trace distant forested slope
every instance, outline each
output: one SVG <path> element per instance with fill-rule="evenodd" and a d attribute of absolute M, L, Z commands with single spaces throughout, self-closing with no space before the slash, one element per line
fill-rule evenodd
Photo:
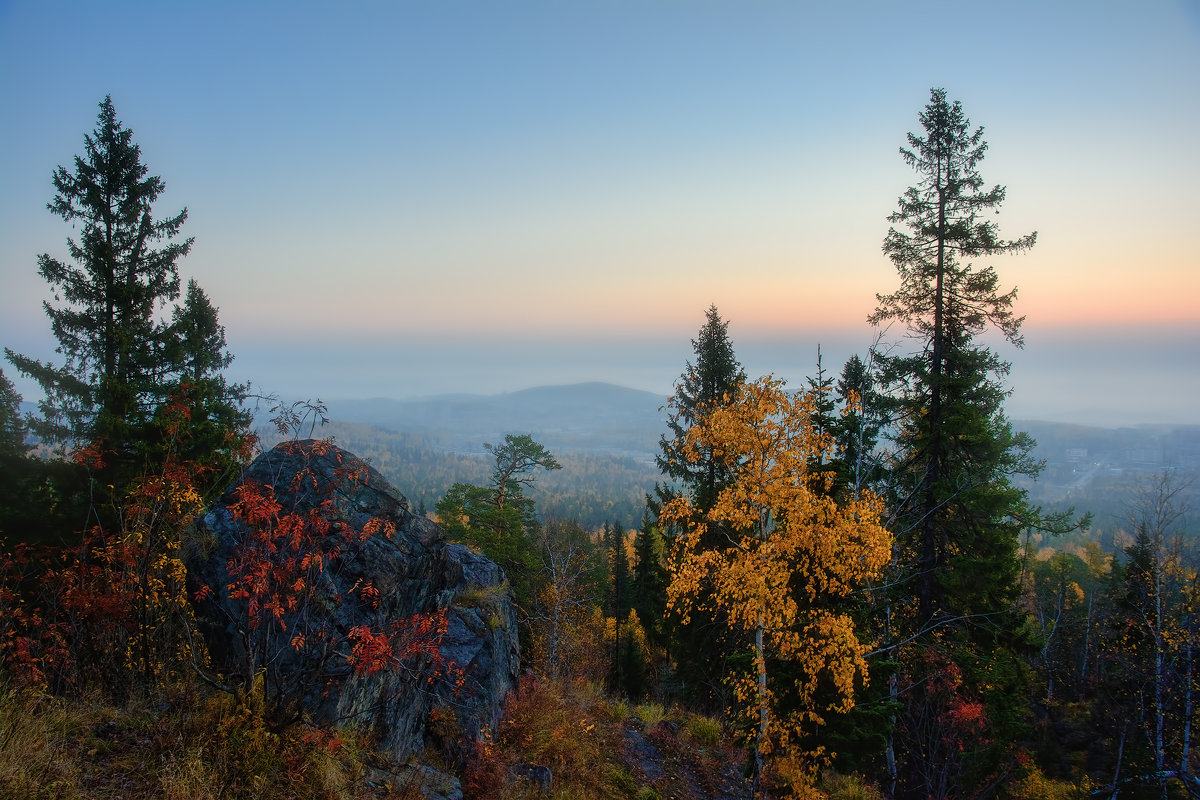
<path fill-rule="evenodd" d="M 431 510 L 454 482 L 485 484 L 493 463 L 482 444 L 500 442 L 506 433 L 529 433 L 558 457 L 564 469 L 538 475 L 530 493 L 543 516 L 573 519 L 590 528 L 612 521 L 636 527 L 641 518 L 644 496 L 661 477 L 653 463 L 660 435 L 665 431 L 664 397 L 599 382 L 531 389 L 500 395 L 451 395 L 408 401 L 381 399 L 338 401 L 328 405 L 333 422 L 322 431 L 344 447 L 370 461 L 410 499 L 414 508 Z M 1066 538 L 1098 538 L 1106 548 L 1122 545 L 1113 541 L 1113 532 L 1127 526 L 1129 506 L 1139 479 L 1171 469 L 1186 478 L 1200 470 L 1200 426 L 1148 426 L 1100 428 L 1058 422 L 1016 421 L 1015 429 L 1027 431 L 1039 442 L 1035 454 L 1047 463 L 1037 482 L 1027 484 L 1033 501 L 1049 509 L 1074 508 L 1093 513 L 1093 528 Z"/>
<path fill-rule="evenodd" d="M 664 398 L 652 393 L 601 383 L 543 387 L 497 395 L 449 395 L 416 400 L 367 399 L 329 402 L 330 423 L 321 432 L 334 437 L 340 445 L 373 464 L 409 498 L 415 508 L 430 511 L 455 482 L 487 484 L 493 461 L 482 445 L 501 442 L 507 433 L 526 433 L 547 447 L 562 464 L 563 469 L 538 475 L 529 493 L 544 518 L 569 518 L 590 529 L 611 521 L 630 526 L 640 525 L 645 496 L 661 478 L 654 464 L 660 434 L 665 430 Z"/>
<path fill-rule="evenodd" d="M 1179 503 L 1192 510 L 1200 509 L 1200 426 L 1176 425 L 1145 425 L 1116 428 L 1102 428 L 1056 422 L 1026 421 L 1013 423 L 1016 428 L 1029 432 L 1039 443 L 1033 454 L 1045 462 L 1045 468 L 1036 482 L 1021 482 L 1029 491 L 1031 501 L 1050 510 L 1063 510 L 1069 507 L 1092 514 L 1092 524 L 1088 529 L 1045 540 L 1045 544 L 1060 550 L 1095 540 L 1106 550 L 1122 550 L 1132 542 L 1131 520 L 1138 493 L 1153 481 L 1154 476 L 1170 473 L 1174 484 L 1180 488 Z"/>
<path fill-rule="evenodd" d="M 601 452 L 566 451 L 555 454 L 563 469 L 538 474 L 528 494 L 536 503 L 541 516 L 575 520 L 588 529 L 598 528 L 608 521 L 632 527 L 640 524 L 645 494 L 652 491 L 658 474 L 652 463 L 627 456 Z M 392 430 L 360 423 L 332 422 L 322 430 L 341 446 L 371 463 L 409 499 L 415 510 L 433 511 L 437 502 L 455 482 L 487 484 L 493 463 L 486 453 L 458 453 L 443 449 L 427 434 Z"/>

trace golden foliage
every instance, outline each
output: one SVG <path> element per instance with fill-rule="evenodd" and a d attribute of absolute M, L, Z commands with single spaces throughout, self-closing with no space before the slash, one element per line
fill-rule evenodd
<path fill-rule="evenodd" d="M 832 475 L 810 465 L 825 463 L 833 448 L 831 436 L 816 431 L 811 421 L 817 407 L 814 393 L 789 393 L 780 380 L 769 377 L 747 384 L 720 406 L 708 409 L 687 434 L 683 452 L 691 462 L 714 457 L 733 469 L 736 479 L 722 490 L 711 510 L 701 515 L 684 496 L 665 505 L 660 518 L 683 529 L 675 543 L 668 605 L 686 621 L 696 614 L 714 612 L 697 598 L 709 597 L 731 626 L 755 635 L 754 672 L 734 681 L 735 695 L 756 727 L 754 747 L 758 759 L 776 749 L 796 747 L 803 725 L 821 723 L 827 711 L 845 712 L 852 707 L 855 681 L 866 681 L 865 646 L 858 641 L 851 617 L 835 603 L 880 573 L 889 558 L 892 536 L 879 524 L 880 503 L 869 494 L 839 500 L 831 493 Z M 795 680 L 787 688 L 799 709 L 783 719 L 773 711 L 776 688 L 767 673 L 768 659 L 784 659 L 792 663 Z M 723 532 L 725 545 L 706 550 L 702 540 L 714 530 Z M 833 688 L 834 700 L 816 704 L 818 684 Z M 813 760 L 822 755 L 818 748 L 806 753 Z"/>

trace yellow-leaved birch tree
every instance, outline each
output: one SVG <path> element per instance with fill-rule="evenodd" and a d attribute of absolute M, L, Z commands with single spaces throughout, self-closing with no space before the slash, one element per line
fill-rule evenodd
<path fill-rule="evenodd" d="M 866 680 L 865 645 L 859 642 L 851 617 L 839 608 L 839 601 L 880 573 L 890 556 L 891 536 L 880 524 L 880 504 L 870 495 L 838 501 L 831 493 L 832 474 L 813 470 L 811 465 L 827 462 L 834 445 L 830 436 L 817 432 L 811 424 L 817 401 L 812 392 L 791 393 L 779 379 L 767 377 L 745 384 L 721 406 L 707 410 L 687 434 L 683 454 L 687 459 L 718 458 L 731 467 L 737 478 L 721 492 L 710 512 L 698 517 L 686 496 L 665 505 L 660 518 L 683 529 L 676 542 L 667 602 L 685 619 L 721 610 L 721 618 L 752 641 L 753 669 L 749 674 L 731 677 L 736 697 L 753 725 L 751 741 L 756 792 L 761 788 L 764 764 L 773 754 L 815 765 L 824 754 L 820 746 L 803 747 L 803 727 L 822 724 L 826 712 L 844 712 L 853 707 L 855 680 Z M 768 673 L 768 664 L 788 661 L 787 678 L 790 711 L 780 712 L 775 701 L 781 678 Z M 730 533 L 719 547 L 706 549 L 700 541 L 709 522 Z"/>

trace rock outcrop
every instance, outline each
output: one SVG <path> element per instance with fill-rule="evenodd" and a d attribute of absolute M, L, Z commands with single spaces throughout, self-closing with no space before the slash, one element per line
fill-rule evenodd
<path fill-rule="evenodd" d="M 455 710 L 460 728 L 469 735 L 496 726 L 505 695 L 515 684 L 519 667 L 516 620 L 510 592 L 501 567 L 461 545 L 447 543 L 438 525 L 412 513 L 408 500 L 369 465 L 327 442 L 287 442 L 258 457 L 239 481 L 198 521 L 196 538 L 187 558 L 190 588 L 208 598 L 196 603 L 196 613 L 216 669 L 235 678 L 249 669 L 265 670 L 267 696 L 283 713 L 303 713 L 322 723 L 353 726 L 371 733 L 381 749 L 398 761 L 421 749 L 429 711 L 442 701 Z M 317 514 L 330 525 L 318 550 L 325 556 L 319 568 L 305 571 L 310 587 L 279 616 L 253 626 L 248 621 L 248 600 L 232 598 L 228 587 L 241 570 L 250 530 L 238 508 L 240 487 L 268 487 L 284 513 Z M 440 659 L 458 668 L 438 676 L 435 659 L 409 659 L 400 669 L 355 670 L 348 661 L 354 629 L 386 631 L 414 616 L 446 609 L 446 628 L 440 644 Z M 297 633 L 308 636 L 303 647 L 295 647 Z M 289 555 L 271 552 L 276 561 Z"/>

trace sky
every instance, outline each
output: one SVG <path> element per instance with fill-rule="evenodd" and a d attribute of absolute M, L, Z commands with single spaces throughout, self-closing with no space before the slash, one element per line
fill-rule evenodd
<path fill-rule="evenodd" d="M 161 218 L 186 207 L 193 252 L 179 263 L 182 278 L 195 278 L 218 307 L 235 360 L 231 375 L 288 398 L 411 397 L 447 392 L 499 392 L 597 379 L 667 395 L 683 370 L 708 306 L 715 303 L 749 375 L 772 373 L 798 386 L 815 371 L 818 345 L 828 372 L 871 345 L 875 295 L 896 289 L 896 269 L 880 250 L 897 199 L 917 178 L 898 155 L 933 87 L 945 88 L 990 143 L 981 176 L 1009 191 L 997 221 L 1008 238 L 1039 232 L 1033 251 L 991 261 L 1025 317 L 1025 349 L 994 345 L 1011 362 L 1009 416 L 1100 424 L 1200 422 L 1200 259 L 1194 247 L 1200 218 L 1200 0 L 1129 2 L 783 2 L 779 0 L 482 0 L 151 3 L 0 0 L 0 345 L 47 360 L 55 348 L 41 304 L 50 294 L 35 265 L 40 252 L 64 258 L 70 227 L 47 211 L 54 168 L 74 162 L 106 93 L 166 189 L 154 209 Z M 4 365 L 28 400 L 37 390 Z M 904 347 L 904 331 L 892 328 L 884 338 Z"/>

